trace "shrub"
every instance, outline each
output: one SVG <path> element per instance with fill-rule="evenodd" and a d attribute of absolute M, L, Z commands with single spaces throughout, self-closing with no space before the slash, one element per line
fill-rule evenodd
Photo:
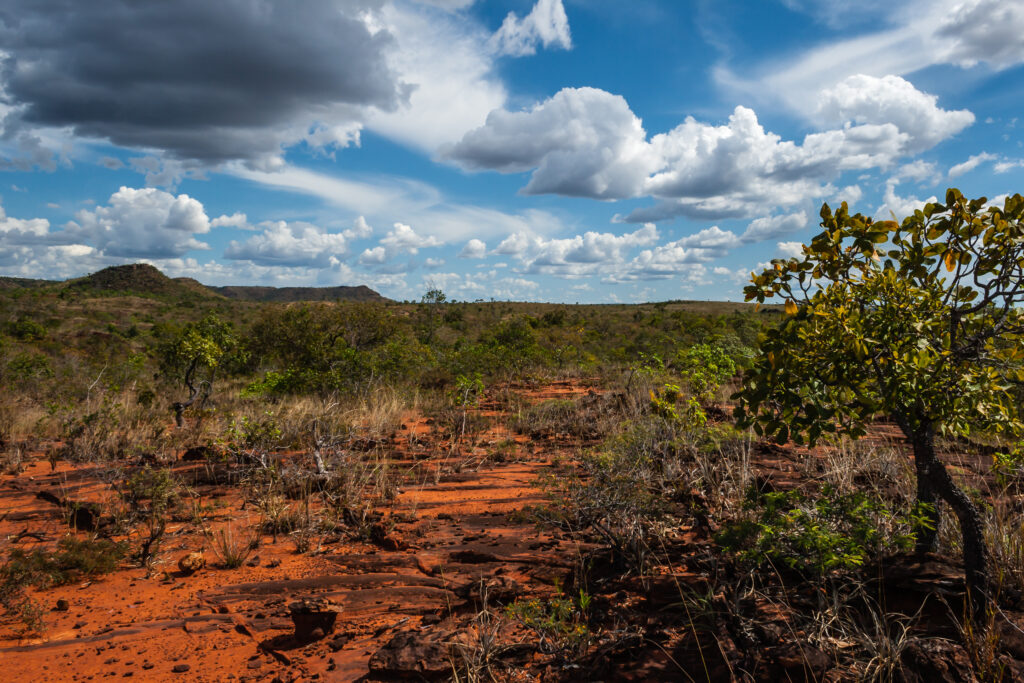
<path fill-rule="evenodd" d="M 584 454 L 573 471 L 552 476 L 545 484 L 552 502 L 546 510 L 549 520 L 571 530 L 596 536 L 612 551 L 614 560 L 630 569 L 644 573 L 653 541 L 661 534 L 669 519 L 679 479 L 676 465 L 682 449 L 670 424 L 654 416 L 633 424 L 621 435 L 611 440 L 597 453 Z"/>
<path fill-rule="evenodd" d="M 10 598 L 27 585 L 43 588 L 65 584 L 83 577 L 90 577 L 113 572 L 127 552 L 127 544 L 104 539 L 80 539 L 69 536 L 60 540 L 55 551 L 37 549 L 29 553 L 19 548 L 12 549 L 7 562 L 0 569 L 0 602 L 8 606 Z"/>
<path fill-rule="evenodd" d="M 689 386 L 690 392 L 700 403 L 705 405 L 713 401 L 719 388 L 736 373 L 736 364 L 721 346 L 708 344 L 698 344 L 678 352 L 676 358 L 676 366 L 679 373 Z"/>
<path fill-rule="evenodd" d="M 536 637 L 539 649 L 547 654 L 559 654 L 570 659 L 582 653 L 590 643 L 591 635 L 585 616 L 592 598 L 581 590 L 577 601 L 560 594 L 548 599 L 531 598 L 527 600 L 519 599 L 506 607 L 506 615 L 516 620 L 531 631 Z"/>
<path fill-rule="evenodd" d="M 256 530 L 248 536 L 236 537 L 233 527 L 218 529 L 216 534 L 207 532 L 207 537 L 211 548 L 223 567 L 230 569 L 241 567 L 254 548 L 258 544 L 259 530 Z"/>
<path fill-rule="evenodd" d="M 148 566 L 156 557 L 165 532 L 168 515 L 177 504 L 179 499 L 178 486 L 169 469 L 164 468 L 154 469 L 147 465 L 129 478 L 121 494 L 129 509 L 130 519 L 141 523 L 146 528 L 137 556 L 142 566 Z"/>
<path fill-rule="evenodd" d="M 762 492 L 753 487 L 748 492 L 745 508 L 750 513 L 749 517 L 727 523 L 716 537 L 717 542 L 729 551 L 736 552 L 742 561 L 760 564 L 766 560 L 780 563 L 792 569 L 819 576 L 837 570 L 850 570 L 861 566 L 869 559 L 889 550 L 908 550 L 914 545 L 913 520 L 893 514 L 883 502 L 858 492 L 841 494 L 827 486 L 816 500 L 810 500 L 799 491 L 779 492 Z"/>

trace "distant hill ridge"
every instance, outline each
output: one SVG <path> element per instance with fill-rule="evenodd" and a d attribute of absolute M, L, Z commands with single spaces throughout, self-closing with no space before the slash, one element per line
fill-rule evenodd
<path fill-rule="evenodd" d="M 338 300 L 362 302 L 385 301 L 389 300 L 365 285 L 354 286 L 304 287 L 225 286 L 208 288 L 227 298 L 245 301 L 268 302 L 328 301 Z"/>
<path fill-rule="evenodd" d="M 204 285 L 192 278 L 170 278 L 150 264 L 140 263 L 108 267 L 84 277 L 57 283 L 40 280 L 25 280 L 18 278 L 0 278 L 0 287 L 38 287 L 47 284 L 62 284 L 63 289 L 128 293 L 183 298 L 223 298 L 254 302 L 346 301 L 371 302 L 389 300 L 367 286 L 299 287 L 233 286 L 213 287 Z"/>

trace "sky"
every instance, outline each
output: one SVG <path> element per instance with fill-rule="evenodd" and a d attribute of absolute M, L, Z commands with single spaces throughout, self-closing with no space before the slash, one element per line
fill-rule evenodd
<path fill-rule="evenodd" d="M 904 216 L 955 186 L 971 197 L 1018 194 L 1024 187 L 1024 0 L 746 0 L 102 0 L 5 0 L 0 7 L 0 275 L 52 279 L 80 276 L 110 265 L 141 262 L 212 285 L 328 286 L 365 284 L 396 300 L 416 300 L 429 289 L 442 289 L 449 298 L 601 303 L 686 299 L 739 300 L 750 273 L 776 258 L 791 256 L 816 233 L 823 202 L 886 219 Z"/>

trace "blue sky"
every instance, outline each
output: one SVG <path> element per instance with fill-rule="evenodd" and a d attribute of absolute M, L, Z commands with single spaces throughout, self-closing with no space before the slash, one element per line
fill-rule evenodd
<path fill-rule="evenodd" d="M 149 261 L 171 276 L 191 276 L 207 284 L 368 285 L 395 299 L 417 299 L 425 290 L 440 286 L 451 298 L 597 302 L 739 298 L 748 273 L 776 257 L 791 255 L 816 232 L 819 206 L 844 200 L 863 214 L 901 217 L 954 185 L 970 196 L 1016 194 L 1024 184 L 1024 7 L 1020 0 L 937 0 L 904 2 L 813 0 L 716 1 L 621 0 L 153 0 L 7 0 L 0 16 L 0 275 L 60 279 L 127 262 Z"/>

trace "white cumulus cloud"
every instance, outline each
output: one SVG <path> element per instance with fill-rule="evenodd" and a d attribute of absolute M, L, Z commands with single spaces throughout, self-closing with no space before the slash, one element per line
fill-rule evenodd
<path fill-rule="evenodd" d="M 463 258 L 476 259 L 483 258 L 486 254 L 486 243 L 478 239 L 470 239 L 459 253 L 459 257 Z"/>
<path fill-rule="evenodd" d="M 445 157 L 468 169 L 516 173 L 532 170 L 524 194 L 555 194 L 609 200 L 650 196 L 660 201 L 655 205 L 636 209 L 624 219 L 636 223 L 664 220 L 681 215 L 696 218 L 747 217 L 833 195 L 832 183 L 843 171 L 890 167 L 902 157 L 920 152 L 959 132 L 975 118 L 968 110 L 948 111 L 938 107 L 936 97 L 919 91 L 904 79 L 857 76 L 822 94 L 820 114 L 838 127 L 806 135 L 801 142 L 791 141 L 764 129 L 754 110 L 738 105 L 725 123 L 717 126 L 688 117 L 671 131 L 648 138 L 641 122 L 623 98 L 595 88 L 566 88 L 526 111 L 496 110 L 489 115 L 485 125 L 466 134 L 459 143 L 443 149 Z"/>
<path fill-rule="evenodd" d="M 945 16 L 936 33 L 936 43 L 941 60 L 971 68 L 982 61 L 1000 70 L 1024 61 L 1024 6 L 1017 0 L 968 0 L 959 3 Z"/>
<path fill-rule="evenodd" d="M 546 48 L 554 45 L 567 50 L 572 48 L 571 34 L 567 16 L 561 0 L 539 0 L 530 13 L 521 20 L 513 11 L 507 15 L 502 25 L 492 38 L 492 46 L 496 53 L 515 56 L 533 55 L 539 44 Z"/>
<path fill-rule="evenodd" d="M 806 227 L 808 220 L 807 214 L 802 211 L 792 214 L 758 218 L 752 221 L 741 237 L 743 242 L 757 242 L 770 240 L 796 231 Z"/>
<path fill-rule="evenodd" d="M 967 110 L 944 110 L 937 106 L 937 97 L 917 90 L 912 84 L 899 76 L 889 75 L 880 78 L 857 73 L 821 93 L 817 114 L 823 120 L 832 125 L 873 124 L 877 125 L 894 124 L 906 137 L 902 152 L 913 153 L 923 151 L 956 134 L 974 122 L 974 114 Z"/>
<path fill-rule="evenodd" d="M 137 258 L 167 258 L 181 256 L 192 250 L 210 249 L 208 245 L 195 239 L 195 235 L 207 233 L 212 226 L 201 202 L 185 194 L 175 195 L 153 188 L 135 189 L 123 186 L 108 199 L 108 205 L 77 212 L 75 221 L 68 224 L 67 232 L 92 243 L 107 255 Z"/>
<path fill-rule="evenodd" d="M 511 112 L 501 109 L 489 113 L 485 125 L 469 132 L 456 144 L 445 149 L 443 155 L 469 169 L 516 173 L 536 168 L 523 192 L 529 194 L 550 193 L 607 199 L 635 196 L 640 191 L 645 177 L 656 168 L 641 121 L 633 114 L 624 98 L 595 88 L 565 89 L 528 111 Z"/>
<path fill-rule="evenodd" d="M 346 256 L 348 252 L 348 241 L 344 234 L 328 232 L 312 223 L 276 221 L 261 223 L 258 227 L 262 228 L 262 232 L 242 242 L 232 241 L 224 252 L 225 259 L 246 260 L 256 264 L 268 266 L 289 266 L 326 267 Z"/>
<path fill-rule="evenodd" d="M 913 196 L 902 197 L 896 194 L 895 189 L 899 182 L 897 178 L 890 178 L 886 183 L 886 188 L 883 198 L 883 203 L 875 212 L 876 219 L 880 220 L 889 219 L 895 216 L 895 220 L 900 221 L 905 217 L 912 214 L 917 210 L 923 208 L 925 204 L 938 201 L 935 195 L 923 200 Z"/>
<path fill-rule="evenodd" d="M 389 231 L 384 238 L 380 239 L 380 244 L 387 249 L 389 253 L 402 253 L 415 254 L 422 248 L 441 246 L 442 242 L 433 236 L 421 236 L 414 231 L 411 226 L 401 223 L 395 223 L 393 230 Z"/>
<path fill-rule="evenodd" d="M 248 219 L 246 213 L 236 212 L 231 215 L 222 215 L 212 220 L 210 224 L 212 228 L 225 227 L 234 227 L 240 229 L 252 229 L 248 223 Z"/>

